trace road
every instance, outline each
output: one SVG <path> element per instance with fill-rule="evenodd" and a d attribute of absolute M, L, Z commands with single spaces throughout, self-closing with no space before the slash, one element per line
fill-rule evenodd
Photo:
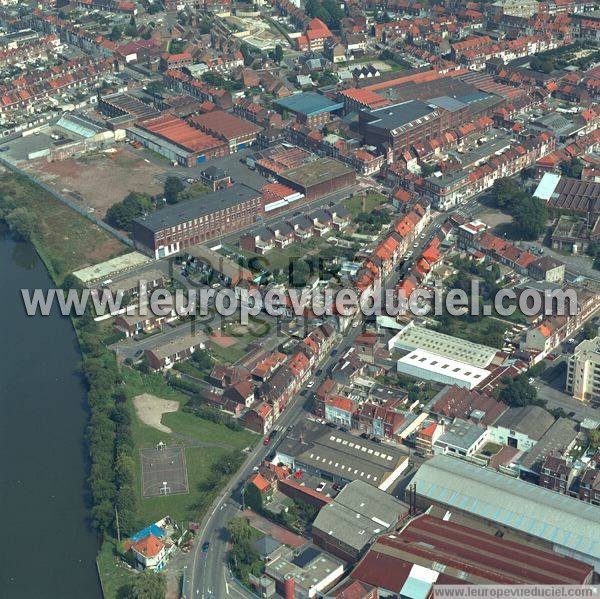
<path fill-rule="evenodd" d="M 194 548 L 193 563 L 189 569 L 189 586 L 192 590 L 193 595 L 205 599 L 240 595 L 251 596 L 228 580 L 226 523 L 239 512 L 236 502 L 241 502 L 241 490 L 244 483 L 252 473 L 255 466 L 263 461 L 277 446 L 284 436 L 275 437 L 274 443 L 266 446 L 261 442 L 251 452 L 238 472 L 229 482 L 211 508 L 204 520 Z M 299 393 L 277 421 L 277 427 L 283 432 L 302 417 L 308 398 Z M 322 370 L 321 376 L 313 376 L 314 388 L 318 387 L 338 360 L 337 356 L 328 355 L 319 366 Z M 356 338 L 362 331 L 361 326 L 351 329 L 336 347 L 340 356 L 353 345 Z M 201 545 L 208 540 L 210 547 L 207 553 L 202 552 Z"/>
<path fill-rule="evenodd" d="M 231 580 L 227 564 L 227 538 L 226 527 L 228 522 L 239 513 L 239 504 L 242 500 L 241 490 L 244 483 L 252 473 L 255 466 L 263 461 L 277 446 L 286 435 L 276 436 L 273 444 L 265 446 L 260 442 L 248 456 L 243 465 L 213 504 L 203 522 L 195 544 L 193 556 L 193 563 L 188 570 L 188 588 L 192 589 L 192 596 L 204 599 L 232 596 L 255 597 Z M 315 390 L 327 376 L 330 370 L 347 349 L 353 346 L 356 338 L 363 331 L 361 326 L 349 330 L 334 347 L 338 350 L 335 356 L 328 355 L 316 369 L 322 369 L 321 375 L 311 378 Z M 309 413 L 304 409 L 308 401 L 308 396 L 298 394 L 276 423 L 280 431 L 284 431 L 290 426 Z M 446 215 L 436 215 L 424 232 L 424 238 L 417 241 L 418 245 L 415 254 L 421 251 L 424 246 L 439 227 Z M 401 275 L 400 271 L 394 271 L 385 283 L 388 288 L 394 286 Z M 202 544 L 207 540 L 211 543 L 207 552 L 202 552 Z M 398 492 L 402 493 L 402 489 L 399 485 Z"/>

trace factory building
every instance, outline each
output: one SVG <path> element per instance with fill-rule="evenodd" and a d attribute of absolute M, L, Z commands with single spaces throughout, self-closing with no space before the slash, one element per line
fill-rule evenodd
<path fill-rule="evenodd" d="M 261 193 L 243 184 L 239 184 L 178 204 L 172 205 L 134 220 L 133 227 L 133 237 L 136 247 L 141 251 L 158 259 L 177 253 L 183 249 L 240 229 L 253 223 L 263 211 Z"/>
<path fill-rule="evenodd" d="M 227 142 L 192 127 L 183 120 L 168 113 L 160 116 L 139 122 L 128 129 L 128 137 L 139 142 L 146 147 L 164 156 L 173 162 L 185 166 L 190 166 L 203 163 L 211 158 L 222 157 L 229 154 L 229 146 Z"/>
<path fill-rule="evenodd" d="M 444 455 L 436 455 L 420 467 L 412 481 L 415 485 L 417 506 L 427 510 L 433 505 L 449 511 L 456 516 L 465 515 L 472 517 L 501 534 L 507 531 L 517 534 L 525 540 L 563 556 L 573 558 L 591 565 L 596 573 L 600 572 L 600 507 L 584 503 L 579 500 L 456 458 Z"/>
<path fill-rule="evenodd" d="M 212 136 L 228 143 L 230 153 L 235 153 L 254 144 L 257 136 L 264 128 L 239 117 L 223 111 L 213 111 L 205 114 L 193 116 L 189 119 L 191 125 Z"/>
<path fill-rule="evenodd" d="M 392 149 L 394 160 L 398 160 L 404 150 L 424 140 L 437 137 L 445 130 L 442 125 L 441 113 L 443 109 L 418 100 L 411 100 L 373 110 L 359 110 L 359 131 L 364 138 L 366 144 L 375 146 L 382 149 Z"/>
<path fill-rule="evenodd" d="M 329 157 L 325 157 L 285 171 L 278 174 L 277 177 L 283 184 L 305 196 L 307 202 L 353 185 L 356 180 L 356 172 L 350 167 Z"/>

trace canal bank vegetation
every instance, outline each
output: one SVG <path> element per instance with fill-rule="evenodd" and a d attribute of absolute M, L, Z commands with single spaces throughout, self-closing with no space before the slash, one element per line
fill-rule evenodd
<path fill-rule="evenodd" d="M 92 312 L 72 319 L 82 352 L 82 372 L 86 380 L 89 415 L 86 437 L 89 467 L 88 482 L 91 524 L 98 533 L 102 543 L 97 563 L 105 597 L 143 597 L 143 578 L 122 564 L 116 537 L 120 534 L 122 539 L 167 515 L 186 527 L 189 520 L 199 521 L 210 504 L 244 459 L 242 449 L 254 445 L 258 436 L 246 430 L 237 430 L 207 417 L 201 409 L 183 409 L 190 400 L 190 394 L 177 389 L 159 374 L 140 372 L 126 365 L 120 365 L 108 346 L 113 336 L 110 321 L 97 323 Z M 123 253 L 127 248 L 118 240 L 22 176 L 0 173 L 0 219 L 7 222 L 14 234 L 32 242 L 54 281 L 66 290 L 80 286 L 78 281 L 69 273 L 84 266 L 97 263 Z M 154 446 L 160 441 L 186 445 L 189 493 L 142 499 L 140 449 Z M 178 401 L 181 410 L 163 416 L 163 424 L 171 429 L 171 434 L 160 431 L 141 422 L 133 408 L 133 398 L 143 392 Z M 158 587 L 156 597 L 165 595 Z"/>
<path fill-rule="evenodd" d="M 115 257 L 125 252 L 127 248 L 123 243 L 95 224 L 59 201 L 49 193 L 20 175 L 14 174 L 0 174 L 0 220 L 5 220 L 15 235 L 33 242 L 54 281 L 60 283 L 67 274 L 77 269 Z"/>

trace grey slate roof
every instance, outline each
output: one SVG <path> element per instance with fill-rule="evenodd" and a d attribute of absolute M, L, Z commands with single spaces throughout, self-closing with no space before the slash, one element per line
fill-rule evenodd
<path fill-rule="evenodd" d="M 600 558 L 600 507 L 585 503 L 579 500 L 456 458 L 438 454 L 426 462 L 419 468 L 412 482 L 416 484 L 417 494 L 430 500 L 505 526 L 576 552 L 573 557 L 598 566 Z"/>
<path fill-rule="evenodd" d="M 154 232 L 160 231 L 164 229 L 216 211 L 237 205 L 261 196 L 262 193 L 243 184 L 239 184 L 232 187 L 204 195 L 199 198 L 181 202 L 161 209 L 142 217 L 136 218 L 134 222 L 138 223 Z"/>
<path fill-rule="evenodd" d="M 577 436 L 576 423 L 566 418 L 559 418 L 546 432 L 533 448 L 523 455 L 519 463 L 524 468 L 530 470 L 537 470 L 541 461 L 548 455 L 554 452 L 563 453 L 571 444 Z"/>
<path fill-rule="evenodd" d="M 372 486 L 360 480 L 355 480 L 344 487 L 331 504 L 323 506 L 313 524 L 313 528 L 330 535 L 359 552 L 376 536 L 392 528 L 403 515 L 408 512 L 408 506 L 391 495 Z"/>
<path fill-rule="evenodd" d="M 539 406 L 511 407 L 498 419 L 494 427 L 502 427 L 513 430 L 525 435 L 534 440 L 538 441 L 544 434 L 554 423 L 554 417 L 547 411 Z"/>

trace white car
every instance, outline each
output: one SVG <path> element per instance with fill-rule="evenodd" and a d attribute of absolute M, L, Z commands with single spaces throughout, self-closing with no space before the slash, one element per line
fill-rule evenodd
<path fill-rule="evenodd" d="M 314 381 L 310 381 L 307 386 L 308 389 L 309 387 L 309 389 L 313 387 L 314 385 Z"/>
<path fill-rule="evenodd" d="M 326 483 L 325 482 L 321 482 L 316 488 L 316 491 L 321 492 L 322 492 L 326 485 Z"/>
<path fill-rule="evenodd" d="M 413 245 L 413 248 L 417 248 L 419 247 L 419 243 L 417 242 L 416 241 Z"/>
<path fill-rule="evenodd" d="M 359 323 L 357 322 L 353 322 L 352 324 L 352 328 L 355 328 L 359 326 Z"/>

